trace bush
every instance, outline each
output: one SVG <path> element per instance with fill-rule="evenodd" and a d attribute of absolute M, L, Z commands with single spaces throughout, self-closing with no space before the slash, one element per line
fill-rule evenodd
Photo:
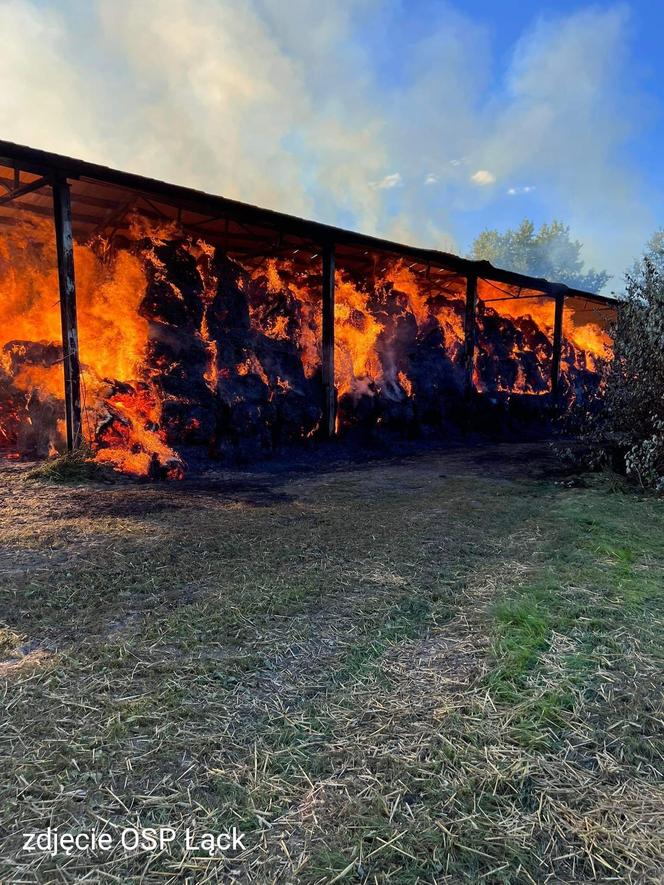
<path fill-rule="evenodd" d="M 614 359 L 607 365 L 601 392 L 603 406 L 587 423 L 585 435 L 596 463 L 607 463 L 614 467 L 622 460 L 625 472 L 642 486 L 664 491 L 664 264 L 651 254 L 627 276 L 627 296 L 621 305 L 614 331 Z"/>

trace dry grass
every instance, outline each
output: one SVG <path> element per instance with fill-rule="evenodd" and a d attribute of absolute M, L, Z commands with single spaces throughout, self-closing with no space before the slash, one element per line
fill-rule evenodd
<path fill-rule="evenodd" d="M 54 482 L 109 481 L 113 479 L 113 473 L 111 469 L 103 466 L 94 461 L 92 451 L 86 447 L 82 447 L 75 450 L 44 461 L 27 470 L 24 475 L 27 480 L 42 480 Z"/>
<path fill-rule="evenodd" d="M 0 834 L 6 836 L 0 878 L 9 882 L 363 882 L 372 883 L 660 881 L 664 870 L 663 716 L 661 667 L 664 570 L 664 504 L 652 498 L 620 495 L 591 480 L 586 488 L 566 488 L 537 473 L 532 449 L 492 448 L 345 469 L 313 476 L 244 476 L 178 486 L 66 487 L 25 485 L 14 468 L 3 473 L 0 563 L 6 630 L 0 639 L 5 698 L 0 739 Z M 236 824 L 248 834 L 246 852 L 219 859 L 184 850 L 180 839 L 169 852 L 49 858 L 20 852 L 20 833 L 49 825 L 65 830 L 167 825 L 217 831 Z"/>

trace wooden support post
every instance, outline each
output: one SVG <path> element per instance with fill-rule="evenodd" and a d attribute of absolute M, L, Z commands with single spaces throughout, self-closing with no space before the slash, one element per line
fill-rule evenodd
<path fill-rule="evenodd" d="M 476 336 L 477 279 L 477 275 L 471 271 L 467 275 L 466 298 L 465 325 L 465 393 L 467 401 L 471 397 L 473 389 L 474 360 Z"/>
<path fill-rule="evenodd" d="M 322 293 L 322 371 L 323 393 L 323 435 L 329 439 L 333 438 L 336 432 L 336 397 L 334 363 L 334 353 L 335 345 L 334 322 L 335 257 L 333 244 L 324 244 L 322 259 L 323 274 Z"/>
<path fill-rule="evenodd" d="M 563 325 L 564 295 L 561 291 L 555 294 L 555 305 L 552 360 L 551 369 L 551 390 L 554 400 L 556 399 L 559 391 L 562 345 Z"/>
<path fill-rule="evenodd" d="M 80 390 L 80 365 L 79 360 L 75 281 L 70 189 L 65 177 L 55 176 L 52 183 L 60 297 L 65 395 L 65 408 L 67 443 L 68 450 L 72 451 L 82 444 L 82 432 Z"/>

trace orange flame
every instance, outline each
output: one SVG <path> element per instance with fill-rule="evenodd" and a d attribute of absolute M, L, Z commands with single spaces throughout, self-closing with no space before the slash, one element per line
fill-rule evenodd
<path fill-rule="evenodd" d="M 509 384 L 499 377 L 497 381 L 497 389 L 504 392 L 538 394 L 548 393 L 550 389 L 551 353 L 554 330 L 554 302 L 552 298 L 528 291 L 522 292 L 508 288 L 498 287 L 481 279 L 478 284 L 478 293 L 484 301 L 484 312 L 509 318 L 517 329 L 522 329 L 526 350 L 534 356 L 539 368 L 541 387 L 535 389 L 528 383 L 523 366 L 523 352 L 513 345 L 511 355 L 516 371 L 515 379 Z M 600 362 L 610 359 L 612 351 L 612 342 L 608 333 L 597 323 L 589 321 L 578 321 L 572 308 L 566 305 L 563 315 L 563 336 L 566 346 L 573 352 L 574 366 L 578 371 L 584 369 L 593 373 L 598 370 Z M 547 346 L 525 331 L 528 322 L 533 323 L 538 332 L 543 334 L 547 340 Z M 486 381 L 476 370 L 475 381 L 478 390 L 488 390 Z M 491 351 L 494 342 L 480 342 Z M 564 363 L 560 368 L 563 375 L 570 370 Z"/>
<path fill-rule="evenodd" d="M 170 446 L 163 419 L 168 398 L 160 385 L 160 374 L 178 365 L 162 355 L 148 365 L 148 344 L 155 325 L 144 312 L 149 283 L 164 287 L 176 302 L 184 301 L 160 248 L 174 242 L 182 255 L 193 259 L 201 303 L 192 335 L 205 347 L 206 362 L 202 378 L 213 396 L 236 376 L 258 375 L 269 391 L 264 396 L 278 404 L 298 387 L 266 350 L 259 356 L 243 341 L 229 350 L 217 331 L 214 335 L 218 286 L 216 247 L 200 239 L 190 238 L 175 222 L 153 222 L 136 213 L 129 221 L 130 249 L 99 236 L 75 246 L 75 259 L 85 435 L 99 461 L 134 474 L 181 476 L 185 465 Z M 422 342 L 443 350 L 452 366 L 460 369 L 464 348 L 464 280 L 418 274 L 401 259 L 384 261 L 381 271 L 360 281 L 347 270 L 337 269 L 335 276 L 335 380 L 338 396 L 354 403 L 360 395 L 383 396 L 395 402 L 416 395 L 420 381 L 412 369 L 409 350 Z M 58 282 L 53 227 L 47 219 L 21 218 L 0 234 L 0 385 L 7 378 L 9 395 L 0 386 L 0 443 L 16 447 L 21 427 L 34 429 L 41 408 L 50 414 L 51 436 L 44 443 L 44 455 L 63 445 L 63 421 L 53 419 L 52 411 L 62 409 L 63 391 Z M 307 380 L 320 375 L 322 318 L 319 264 L 296 265 L 294 260 L 271 258 L 252 271 L 235 262 L 236 287 L 246 301 L 251 327 L 265 345 L 295 350 Z M 504 341 L 478 339 L 478 354 L 508 365 L 489 380 L 475 361 L 474 378 L 477 389 L 538 394 L 548 392 L 553 328 L 553 301 L 527 292 L 497 292 L 493 286 L 479 280 L 478 293 L 483 317 L 509 321 Z M 593 373 L 611 354 L 611 338 L 603 328 L 567 306 L 564 316 L 565 353 L 571 354 L 562 371 L 587 370 Z M 317 425 L 315 414 L 300 435 L 311 436 Z M 193 415 L 186 426 L 201 431 L 201 421 Z M 229 365 L 219 364 L 223 353 Z"/>
<path fill-rule="evenodd" d="M 138 311 L 147 287 L 142 259 L 128 250 L 111 250 L 108 241 L 98 237 L 86 244 L 75 243 L 74 254 L 77 290 L 77 306 L 85 437 L 93 447 L 97 444 L 93 428 L 108 380 L 131 383 L 140 377 L 147 341 L 148 323 Z M 53 226 L 47 219 L 21 219 L 0 237 L 0 342 L 3 369 L 7 370 L 8 355 L 7 346 L 10 341 L 61 343 L 57 264 Z M 118 469 L 141 474 L 145 473 L 153 456 L 170 461 L 178 458 L 159 438 L 141 425 L 142 414 L 140 406 L 131 416 L 132 401 L 129 397 L 121 406 L 128 427 L 125 442 L 129 455 L 114 447 L 97 451 L 98 460 L 114 464 Z M 12 376 L 12 383 L 28 396 L 52 397 L 61 402 L 64 392 L 62 361 L 58 357 L 49 364 L 40 366 L 27 360 Z M 58 438 L 49 440 L 49 453 L 63 445 L 60 420 Z"/>

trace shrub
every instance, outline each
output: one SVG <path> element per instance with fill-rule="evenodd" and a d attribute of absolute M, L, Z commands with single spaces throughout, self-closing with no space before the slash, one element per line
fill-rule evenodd
<path fill-rule="evenodd" d="M 625 472 L 643 486 L 664 491 L 664 264 L 650 253 L 627 277 L 627 293 L 614 328 L 614 359 L 607 365 L 601 392 L 604 407 L 588 418 L 585 435 L 596 463 L 609 462 L 614 468 L 622 458 Z"/>

